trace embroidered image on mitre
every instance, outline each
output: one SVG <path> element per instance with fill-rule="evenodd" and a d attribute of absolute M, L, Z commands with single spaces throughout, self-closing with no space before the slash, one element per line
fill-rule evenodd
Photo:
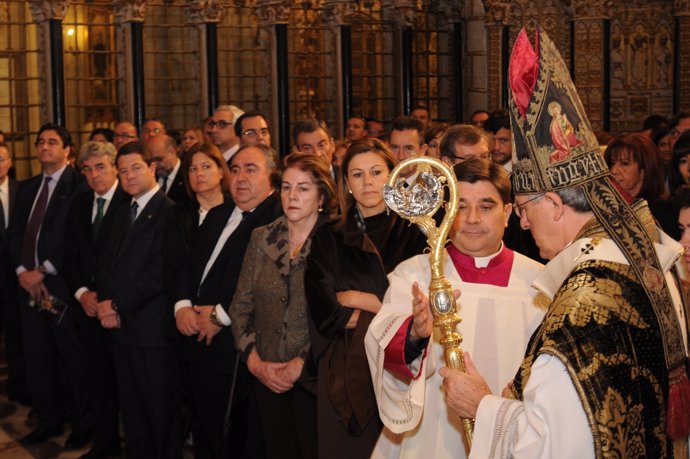
<path fill-rule="evenodd" d="M 538 35 L 536 49 L 533 49 L 523 28 L 519 35 L 513 49 L 509 71 L 509 85 L 512 96 L 509 100 L 511 123 L 513 134 L 513 188 L 515 193 L 536 193 L 568 187 L 608 175 L 609 171 L 592 130 L 566 66 L 552 41 L 542 31 Z"/>
<path fill-rule="evenodd" d="M 670 438 L 687 437 L 690 426 L 690 388 L 685 367 L 686 357 L 682 334 L 668 286 L 652 243 L 658 236 L 655 229 L 650 232 L 645 226 L 640 215 L 631 205 L 632 198 L 621 190 L 612 179 L 566 66 L 554 44 L 543 31 L 538 30 L 534 49 L 523 28 L 517 37 L 511 56 L 509 67 L 509 107 L 513 137 L 513 191 L 517 194 L 537 194 L 573 187 L 581 188 L 603 233 L 615 243 L 627 260 L 637 282 L 643 288 L 656 317 L 663 347 L 658 358 L 663 360 L 669 376 L 668 416 L 666 430 Z"/>

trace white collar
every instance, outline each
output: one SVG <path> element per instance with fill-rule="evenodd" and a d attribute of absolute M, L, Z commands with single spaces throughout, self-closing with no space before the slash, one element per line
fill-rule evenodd
<path fill-rule="evenodd" d="M 181 162 L 178 158 L 176 165 L 175 166 L 167 177 L 167 183 L 166 187 L 169 189 L 172 184 L 172 181 L 175 179 L 178 172 L 181 166 Z"/>
<path fill-rule="evenodd" d="M 629 265 L 628 261 L 612 239 L 603 239 L 589 251 L 586 245 L 591 243 L 592 238 L 585 238 L 574 241 L 549 262 L 533 281 L 532 286 L 552 299 L 560 288 L 568 275 L 581 263 L 588 260 L 597 260 L 606 261 Z M 654 243 L 655 250 L 664 274 L 668 272 L 680 258 L 683 253 L 683 247 L 677 242 L 660 230 L 661 243 Z"/>
<path fill-rule="evenodd" d="M 132 198 L 132 202 L 136 201 L 138 205 L 137 217 L 140 213 L 146 206 L 152 197 L 160 190 L 160 186 L 156 183 L 154 187 L 145 193 L 137 199 Z"/>
<path fill-rule="evenodd" d="M 107 201 L 111 200 L 117 188 L 119 183 L 118 179 L 116 179 L 114 183 L 108 191 L 107 191 L 102 195 L 98 195 L 98 194 L 94 192 L 95 199 L 96 198 L 103 198 Z"/>

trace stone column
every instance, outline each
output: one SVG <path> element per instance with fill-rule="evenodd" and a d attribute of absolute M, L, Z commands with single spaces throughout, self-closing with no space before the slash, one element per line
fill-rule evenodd
<path fill-rule="evenodd" d="M 484 0 L 486 16 L 485 22 L 486 26 L 487 55 L 487 85 L 488 89 L 487 100 L 489 111 L 505 106 L 507 99 L 507 82 L 506 77 L 510 53 L 506 39 L 509 35 L 509 26 L 512 14 L 511 1 L 491 0 Z"/>
<path fill-rule="evenodd" d="M 357 15 L 356 3 L 349 0 L 325 0 L 322 18 L 335 32 L 337 39 L 336 53 L 337 57 L 336 76 L 336 84 L 339 89 L 337 102 L 338 106 L 338 117 L 335 121 L 337 126 L 344 126 L 346 121 L 352 114 L 353 97 L 352 80 L 352 64 L 351 19 Z"/>
<path fill-rule="evenodd" d="M 607 132 L 610 128 L 610 102 L 610 12 L 614 3 L 610 0 L 580 0 L 573 2 L 575 14 L 573 20 L 572 54 L 573 72 L 572 77 L 579 95 L 594 131 L 603 130 Z"/>
<path fill-rule="evenodd" d="M 68 1 L 46 0 L 31 0 L 30 5 L 34 21 L 39 25 L 45 45 L 40 48 L 44 57 L 41 61 L 42 69 L 46 77 L 47 86 L 45 91 L 47 112 L 43 115 L 50 121 L 60 125 L 65 126 L 66 117 L 65 113 L 64 74 L 62 29 L 62 22 L 66 13 Z"/>
<path fill-rule="evenodd" d="M 200 110 L 202 116 L 211 115 L 214 109 L 219 105 L 219 89 L 217 33 L 217 26 L 220 21 L 224 6 L 220 0 L 189 0 L 187 7 L 187 16 L 190 23 L 196 25 L 199 31 L 200 48 L 200 74 L 201 94 L 207 96 L 201 98 Z"/>
<path fill-rule="evenodd" d="M 439 11 L 436 23 L 436 27 L 440 29 L 446 28 L 451 30 L 452 43 L 451 48 L 452 56 L 451 61 L 452 75 L 451 90 L 453 122 L 458 123 L 462 123 L 464 119 L 466 82 L 465 73 L 465 55 L 466 51 L 465 38 L 467 34 L 466 22 L 464 18 L 465 5 L 464 0 L 455 1 L 449 0 L 441 0 L 438 7 Z"/>
<path fill-rule="evenodd" d="M 673 108 L 675 113 L 682 111 L 690 111 L 690 0 L 674 0 L 674 7 L 675 25 L 674 48 L 674 65 Z"/>
<path fill-rule="evenodd" d="M 391 20 L 396 24 L 400 34 L 399 58 L 400 66 L 399 70 L 400 74 L 400 95 L 402 103 L 402 111 L 405 115 L 409 115 L 413 104 L 414 95 L 413 80 L 414 76 L 412 59 L 413 55 L 413 40 L 414 36 L 413 31 L 416 22 L 417 6 L 417 2 L 413 0 L 383 0 L 383 6 L 384 12 L 389 20 Z"/>
<path fill-rule="evenodd" d="M 114 4 L 116 22 L 118 26 L 118 43 L 124 51 L 122 60 L 117 63 L 122 82 L 121 93 L 126 95 L 125 112 L 125 118 L 140 128 L 145 120 L 144 74 L 143 55 L 143 32 L 142 28 L 145 17 L 146 0 L 117 0 Z"/>
<path fill-rule="evenodd" d="M 259 22 L 261 27 L 273 26 L 273 47 L 272 52 L 273 56 L 272 67 L 273 94 L 275 127 L 274 134 L 277 139 L 278 151 L 280 155 L 287 155 L 290 151 L 289 89 L 288 50 L 288 37 L 287 28 L 290 21 L 291 11 L 290 6 L 292 2 L 288 0 L 256 0 L 256 5 Z"/>

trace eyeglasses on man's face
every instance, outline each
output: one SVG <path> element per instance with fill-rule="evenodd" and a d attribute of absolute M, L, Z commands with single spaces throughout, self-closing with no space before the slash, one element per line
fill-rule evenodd
<path fill-rule="evenodd" d="M 220 129 L 224 129 L 228 127 L 232 127 L 234 124 L 225 120 L 213 121 L 215 120 L 212 120 L 208 121 L 207 126 L 211 129 L 215 129 L 213 128 L 218 127 Z"/>
<path fill-rule="evenodd" d="M 243 135 L 251 139 L 255 139 L 256 138 L 260 135 L 263 137 L 267 136 L 270 132 L 268 128 L 262 128 L 258 130 L 256 129 L 249 129 L 242 132 Z"/>
<path fill-rule="evenodd" d="M 541 198 L 545 196 L 543 194 L 539 194 L 537 195 L 532 197 L 520 204 L 516 202 L 513 203 L 513 208 L 518 218 L 522 218 L 522 213 L 526 208 L 527 204 L 528 204 Z"/>

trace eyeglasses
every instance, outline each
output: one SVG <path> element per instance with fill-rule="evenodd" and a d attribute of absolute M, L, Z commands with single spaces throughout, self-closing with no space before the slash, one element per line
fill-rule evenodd
<path fill-rule="evenodd" d="M 517 204 L 517 202 L 513 202 L 513 208 L 518 218 L 521 218 L 522 209 L 529 203 L 544 197 L 544 195 L 543 194 L 539 194 L 529 199 L 521 204 Z"/>
<path fill-rule="evenodd" d="M 211 129 L 215 128 L 216 126 L 220 129 L 224 129 L 228 127 L 233 127 L 234 123 L 223 120 L 215 121 L 212 120 L 208 121 L 207 126 Z"/>
<path fill-rule="evenodd" d="M 143 132 L 148 134 L 152 134 L 156 135 L 162 132 L 163 131 L 159 128 L 145 128 L 147 129 L 143 129 Z"/>
<path fill-rule="evenodd" d="M 138 138 L 134 135 L 130 135 L 125 133 L 114 133 L 113 137 L 116 138 L 134 139 Z"/>
<path fill-rule="evenodd" d="M 242 135 L 243 135 L 252 139 L 253 139 L 257 138 L 259 134 L 263 137 L 264 137 L 270 134 L 270 132 L 268 128 L 262 128 L 258 130 L 254 129 L 249 129 L 243 132 Z"/>

